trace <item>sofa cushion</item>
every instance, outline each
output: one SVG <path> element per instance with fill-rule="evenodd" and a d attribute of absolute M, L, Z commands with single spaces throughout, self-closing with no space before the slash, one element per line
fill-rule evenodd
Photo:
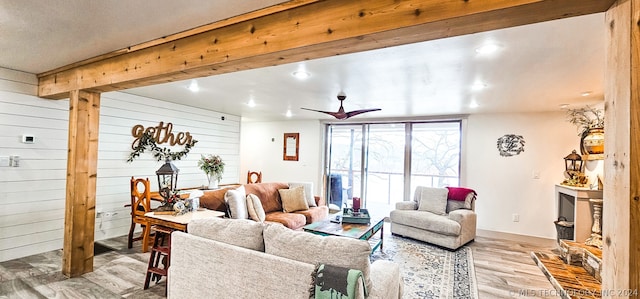
<path fill-rule="evenodd" d="M 459 223 L 451 219 L 447 216 L 437 215 L 435 214 L 417 210 L 394 210 L 390 212 L 391 222 L 433 232 L 444 235 L 457 236 L 461 234 L 461 227 Z"/>
<path fill-rule="evenodd" d="M 265 222 L 276 222 L 281 224 L 289 228 L 294 230 L 302 228 L 306 223 L 306 219 L 304 215 L 295 213 L 285 213 L 281 211 L 276 211 L 278 212 L 273 212 L 267 213 L 265 218 Z"/>
<path fill-rule="evenodd" d="M 248 215 L 246 203 L 246 197 L 245 190 L 244 186 L 241 186 L 236 189 L 232 189 L 228 190 L 225 194 L 225 200 L 227 204 L 229 211 L 229 217 L 236 219 L 247 219 Z"/>
<path fill-rule="evenodd" d="M 247 208 L 249 216 L 252 220 L 260 222 L 264 222 L 265 220 L 265 216 L 266 216 L 261 203 L 260 199 L 254 194 L 250 194 L 246 196 L 247 204 Z"/>
<path fill-rule="evenodd" d="M 257 195 L 261 202 L 264 210 L 267 214 L 271 212 L 278 211 L 282 211 L 282 206 L 278 190 L 288 188 L 288 185 L 285 183 L 258 183 L 254 184 L 247 184 L 243 186 L 245 186 L 246 194 L 253 194 Z"/>
<path fill-rule="evenodd" d="M 444 188 L 437 188 L 417 186 L 414 197 L 418 204 L 418 211 L 427 211 L 439 215 L 445 215 L 446 213 L 448 189 Z"/>
<path fill-rule="evenodd" d="M 317 205 L 315 200 L 313 187 L 313 183 L 309 182 L 291 182 L 288 184 L 290 189 L 295 187 L 302 186 L 304 186 L 305 198 L 309 207 L 316 207 Z"/>
<path fill-rule="evenodd" d="M 246 219 L 225 219 L 217 218 L 195 219 L 191 220 L 187 227 L 188 233 L 205 238 L 258 251 L 264 251 L 263 230 L 263 224 Z"/>
<path fill-rule="evenodd" d="M 299 186 L 289 189 L 282 189 L 278 190 L 280 194 L 281 200 L 282 202 L 283 212 L 293 212 L 303 210 L 307 210 L 309 207 L 306 200 L 303 186 Z"/>
<path fill-rule="evenodd" d="M 365 284 L 368 289 L 372 287 L 370 276 L 370 265 L 369 256 L 371 252 L 371 247 L 367 241 L 343 237 L 331 236 L 322 236 L 300 231 L 293 231 L 276 224 L 267 224 L 264 228 L 265 253 L 287 258 L 311 264 L 316 264 L 323 263 L 353 269 L 361 270 L 364 275 Z"/>
<path fill-rule="evenodd" d="M 327 206 L 320 206 L 318 207 L 310 207 L 309 209 L 295 212 L 293 213 L 305 215 L 306 220 L 306 224 L 308 224 L 319 221 L 323 220 L 328 217 L 328 212 L 329 210 Z"/>
<path fill-rule="evenodd" d="M 225 201 L 225 194 L 228 190 L 234 188 L 223 188 L 225 189 L 210 190 L 206 190 L 200 198 L 199 202 L 201 207 L 212 210 L 222 211 L 223 212 L 228 213 L 227 205 Z"/>

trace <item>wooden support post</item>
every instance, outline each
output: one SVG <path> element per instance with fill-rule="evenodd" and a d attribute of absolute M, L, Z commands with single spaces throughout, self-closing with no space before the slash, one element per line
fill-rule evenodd
<path fill-rule="evenodd" d="M 70 92 L 70 104 L 68 146 L 68 154 L 64 236 L 62 272 L 65 276 L 74 277 L 93 271 L 93 262 L 95 215 L 95 205 L 97 170 L 98 139 L 100 94 L 76 90 Z"/>
<path fill-rule="evenodd" d="M 619 0 L 606 12 L 606 22 L 609 31 L 607 35 L 607 54 L 605 80 L 605 153 L 603 219 L 603 244 L 602 298 L 640 297 L 640 150 L 640 0 Z"/>

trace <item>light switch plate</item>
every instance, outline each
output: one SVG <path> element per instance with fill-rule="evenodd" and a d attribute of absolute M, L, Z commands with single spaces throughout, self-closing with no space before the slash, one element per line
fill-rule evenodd
<path fill-rule="evenodd" d="M 0 167 L 9 167 L 10 165 L 10 161 L 9 156 L 0 156 Z"/>

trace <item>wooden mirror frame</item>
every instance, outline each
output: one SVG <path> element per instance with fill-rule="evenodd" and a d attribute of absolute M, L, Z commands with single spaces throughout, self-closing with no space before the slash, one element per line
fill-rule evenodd
<path fill-rule="evenodd" d="M 299 133 L 284 133 L 283 150 L 283 160 L 288 161 L 298 161 L 299 157 Z M 295 146 L 294 144 L 295 141 Z"/>

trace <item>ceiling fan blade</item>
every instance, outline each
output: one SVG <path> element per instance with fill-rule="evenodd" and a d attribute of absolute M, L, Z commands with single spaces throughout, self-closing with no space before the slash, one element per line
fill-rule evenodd
<path fill-rule="evenodd" d="M 338 119 L 343 119 L 347 118 L 345 113 L 343 112 L 332 112 L 317 110 L 305 108 L 301 108 L 301 109 L 310 111 L 324 113 L 332 116 Z"/>
<path fill-rule="evenodd" d="M 346 117 L 344 118 L 349 118 L 353 116 L 365 113 L 376 111 L 381 111 L 381 109 L 380 108 L 376 108 L 374 109 L 366 109 L 351 111 L 346 113 Z"/>
<path fill-rule="evenodd" d="M 323 113 L 330 115 L 340 120 L 350 118 L 350 117 L 364 113 L 376 111 L 380 111 L 381 109 L 380 108 L 370 109 L 354 110 L 356 111 L 345 112 L 343 106 L 342 102 L 346 99 L 346 95 L 342 92 L 338 95 L 338 99 L 340 102 L 340 106 L 338 111 L 336 112 L 331 112 L 311 109 L 305 108 L 300 108 L 305 110 Z"/>

